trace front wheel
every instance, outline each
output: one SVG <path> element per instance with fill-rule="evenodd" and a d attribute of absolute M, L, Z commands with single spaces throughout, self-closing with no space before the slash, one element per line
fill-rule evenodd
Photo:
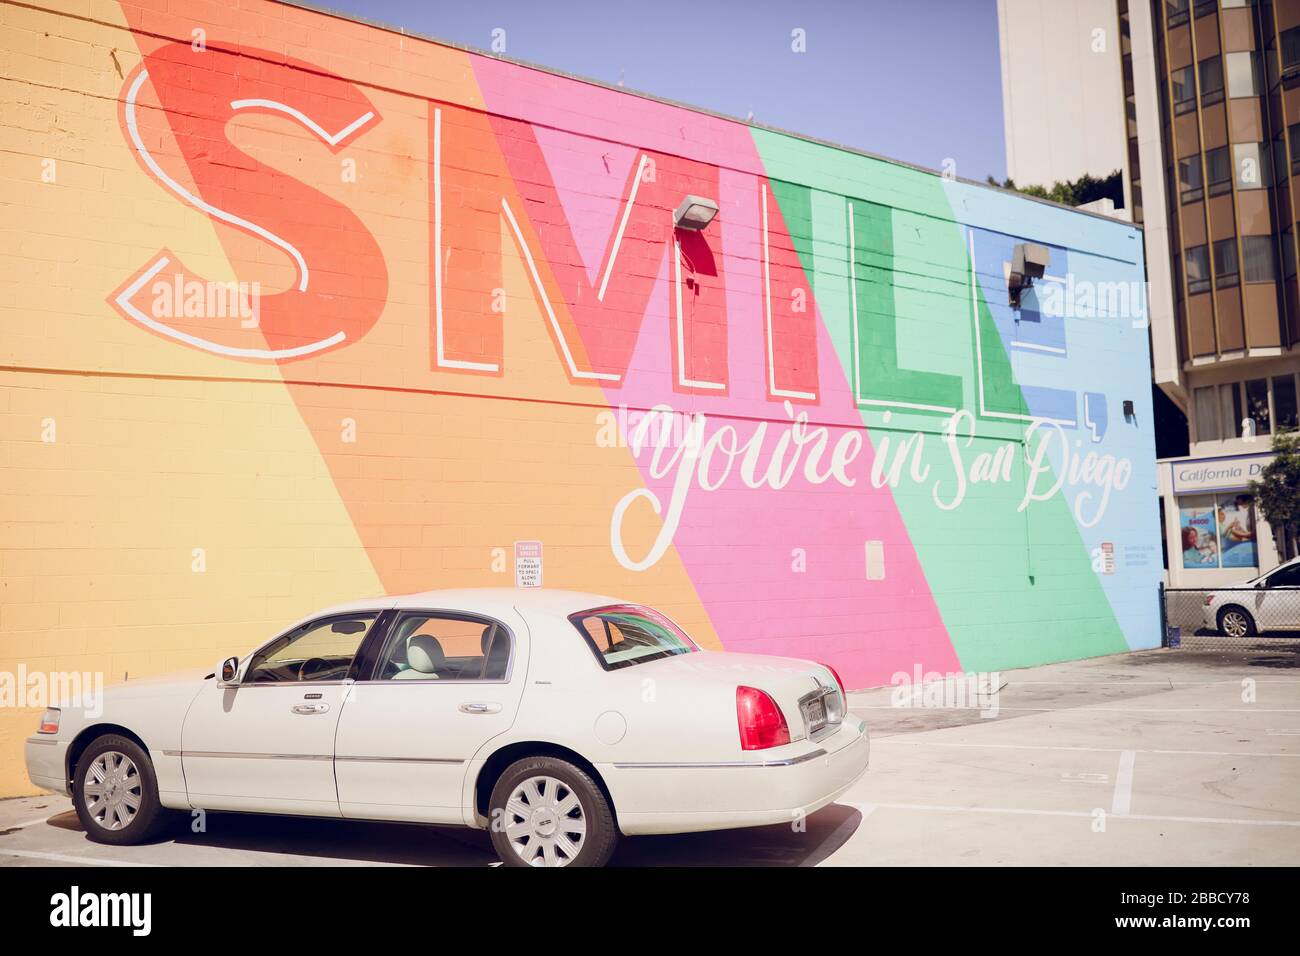
<path fill-rule="evenodd" d="M 566 761 L 550 757 L 528 757 L 512 763 L 495 783 L 489 802 L 489 823 L 493 845 L 504 865 L 544 867 L 572 866 L 603 867 L 612 854 L 619 837 L 612 810 L 602 790 L 584 770 Z"/>
<path fill-rule="evenodd" d="M 79 758 L 73 777 L 73 801 L 79 819 L 88 837 L 96 842 L 114 845 L 127 845 L 145 842 L 158 832 L 166 818 L 159 801 L 155 775 L 148 754 L 131 739 L 115 734 L 106 734 L 93 741 Z"/>
<path fill-rule="evenodd" d="M 1229 606 L 1219 612 L 1218 621 L 1220 632 L 1229 637 L 1248 637 L 1254 635 L 1256 631 L 1255 622 L 1248 612 L 1238 606 Z"/>

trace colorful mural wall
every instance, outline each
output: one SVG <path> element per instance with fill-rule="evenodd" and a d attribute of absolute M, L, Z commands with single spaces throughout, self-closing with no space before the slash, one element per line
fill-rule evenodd
<path fill-rule="evenodd" d="M 2 283 L 0 673 L 98 672 L 114 683 L 243 652 L 316 606 L 367 594 L 512 583 L 512 542 L 543 541 L 546 584 L 614 594 L 658 605 L 710 647 L 788 654 L 832 663 L 852 687 L 888 683 L 896 673 L 999 669 L 1156 645 L 1160 565 L 1140 234 L 1130 227 L 767 130 L 280 3 L 65 2 L 2 6 L 5 121 L 0 156 Z M 18 755 L 34 711 L 0 707 L 0 794 L 28 790 Z M 1051 265 L 1015 311 L 1007 305 L 1006 277 L 1015 243 L 1028 240 L 1050 247 Z M 719 216 L 702 232 L 673 229 L 672 211 L 688 193 L 716 200 Z"/>

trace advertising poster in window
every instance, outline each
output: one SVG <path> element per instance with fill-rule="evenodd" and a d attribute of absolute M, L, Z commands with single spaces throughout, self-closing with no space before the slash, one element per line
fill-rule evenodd
<path fill-rule="evenodd" d="M 1182 499 L 1179 509 L 1183 556 L 1183 568 L 1219 568 L 1217 534 L 1217 517 L 1212 498 Z"/>
<path fill-rule="evenodd" d="M 1256 567 L 1257 561 L 1256 528 L 1252 496 L 1245 494 L 1232 495 L 1220 495 L 1218 501 L 1220 554 L 1222 568 Z"/>

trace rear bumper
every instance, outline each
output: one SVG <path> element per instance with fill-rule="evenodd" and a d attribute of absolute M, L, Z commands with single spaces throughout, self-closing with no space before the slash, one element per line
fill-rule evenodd
<path fill-rule="evenodd" d="M 797 755 L 771 762 L 667 765 L 613 763 L 597 765 L 613 797 L 621 831 L 626 835 L 681 833 L 785 823 L 791 823 L 831 803 L 865 774 L 869 759 L 869 740 L 864 723 L 851 717 L 837 733 Z"/>
<path fill-rule="evenodd" d="M 65 772 L 67 748 L 70 742 L 49 737 L 38 736 L 26 738 L 25 746 L 25 762 L 28 775 L 32 783 L 38 787 L 67 795 L 69 790 Z"/>

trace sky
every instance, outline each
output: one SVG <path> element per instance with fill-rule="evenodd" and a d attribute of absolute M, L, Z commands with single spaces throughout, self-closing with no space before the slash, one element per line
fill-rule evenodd
<path fill-rule="evenodd" d="M 988 175 L 1005 178 L 996 0 L 656 0 L 644 3 L 633 0 L 311 0 L 320 6 L 484 50 L 493 50 L 517 59 L 693 105 L 770 125 L 938 170 L 950 159 L 958 176 L 982 181 Z M 794 30 L 803 30 L 805 52 L 794 52 Z"/>

